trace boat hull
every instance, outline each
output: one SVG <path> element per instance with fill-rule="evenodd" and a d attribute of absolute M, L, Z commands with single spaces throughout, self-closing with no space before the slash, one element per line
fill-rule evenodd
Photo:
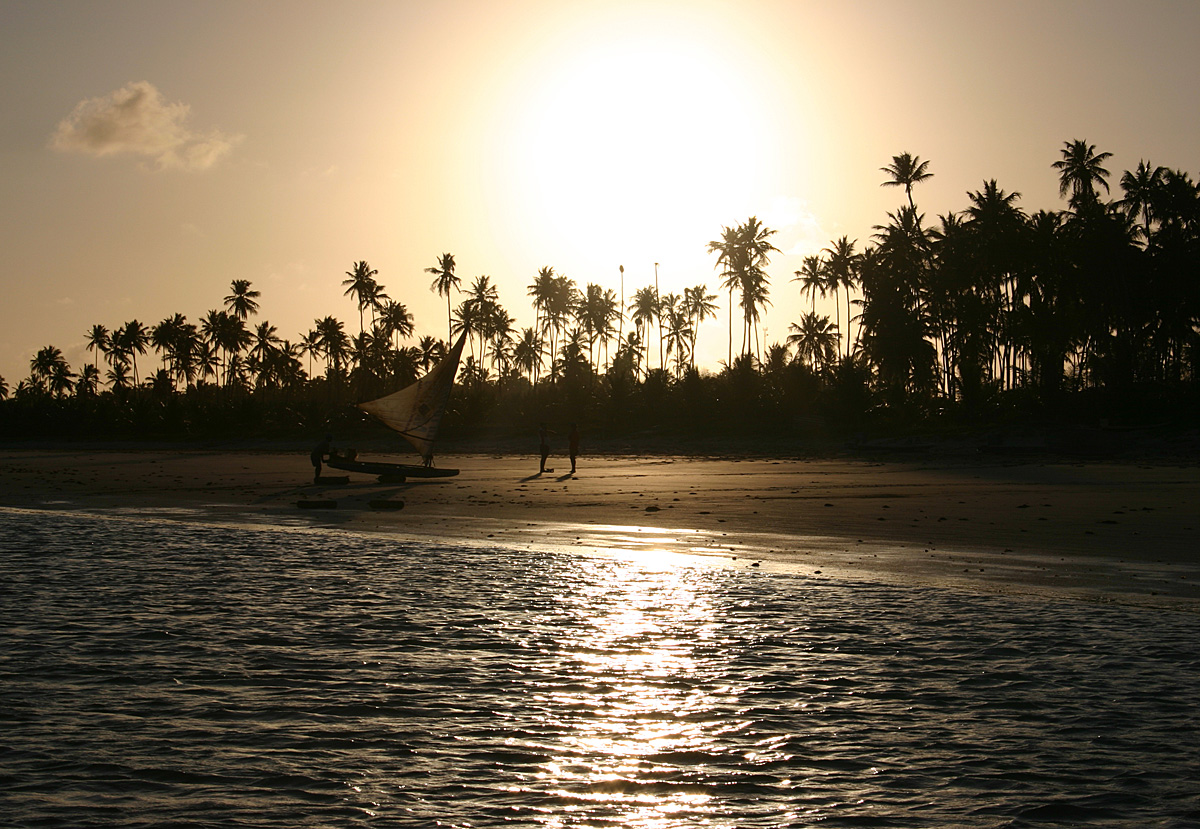
<path fill-rule="evenodd" d="M 330 467 L 346 471 L 357 472 L 392 478 L 439 478 L 457 476 L 460 470 L 455 469 L 417 465 L 388 463 L 384 462 L 370 462 L 337 458 L 331 458 L 325 462 Z"/>

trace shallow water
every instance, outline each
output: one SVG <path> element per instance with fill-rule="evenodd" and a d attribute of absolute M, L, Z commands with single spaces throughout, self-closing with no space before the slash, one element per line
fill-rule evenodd
<path fill-rule="evenodd" d="M 650 553 L 604 556 L 423 545 L 333 531 L 222 528 L 162 521 L 0 511 L 0 814 L 7 826 L 427 826 L 636 827 L 1200 825 L 1200 617 L 1192 614 L 768 574 Z"/>

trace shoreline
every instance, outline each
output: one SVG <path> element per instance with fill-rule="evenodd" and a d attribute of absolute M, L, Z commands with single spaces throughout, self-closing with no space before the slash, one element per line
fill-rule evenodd
<path fill-rule="evenodd" d="M 584 456 L 574 477 L 563 469 L 539 477 L 534 455 L 441 454 L 441 463 L 462 469 L 457 477 L 392 484 L 354 473 L 346 485 L 313 485 L 306 452 L 234 452 L 223 449 L 103 449 L 82 446 L 51 449 L 0 448 L 0 507 L 149 516 L 213 523 L 319 527 L 388 534 L 402 539 L 644 555 L 700 556 L 710 563 L 827 578 L 873 580 L 1200 611 L 1200 557 L 1194 550 L 1200 523 L 1200 468 L 1187 463 L 935 458 L 884 460 L 827 457 L 806 459 Z M 297 502 L 336 499 L 336 510 L 299 509 Z M 372 510 L 372 500 L 404 501 L 403 510 Z"/>

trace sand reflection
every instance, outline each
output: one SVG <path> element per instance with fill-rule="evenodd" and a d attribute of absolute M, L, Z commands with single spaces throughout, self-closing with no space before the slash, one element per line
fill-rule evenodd
<path fill-rule="evenodd" d="M 719 628 L 710 599 L 700 587 L 706 576 L 696 569 L 680 567 L 677 554 L 645 547 L 634 551 L 623 551 L 606 560 L 579 560 L 581 592 L 570 601 L 578 621 L 562 648 L 574 664 L 577 682 L 553 695 L 556 710 L 573 712 L 560 754 L 546 764 L 538 777 L 561 802 L 561 813 L 550 818 L 549 825 L 567 825 L 573 813 L 619 820 L 624 827 L 657 827 L 669 825 L 683 813 L 694 816 L 706 813 L 711 796 L 702 786 L 689 785 L 685 761 L 690 767 L 713 750 L 714 735 L 721 729 L 715 715 L 714 677 L 704 653 L 711 650 Z"/>

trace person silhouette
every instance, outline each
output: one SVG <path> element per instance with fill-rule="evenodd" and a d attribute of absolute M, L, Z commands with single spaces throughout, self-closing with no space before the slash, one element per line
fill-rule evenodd
<path fill-rule="evenodd" d="M 569 447 L 569 456 L 571 464 L 571 473 L 575 473 L 576 469 L 576 460 L 579 449 L 580 435 L 577 424 L 572 422 L 568 437 Z"/>
<path fill-rule="evenodd" d="M 539 440 L 540 462 L 539 475 L 551 470 L 546 470 L 546 464 L 550 450 L 548 436 L 550 432 L 545 422 L 541 422 L 538 430 Z"/>
<path fill-rule="evenodd" d="M 332 434 L 326 434 L 323 440 L 315 446 L 310 454 L 310 459 L 314 469 L 314 484 L 318 484 L 324 458 L 331 453 Z"/>

